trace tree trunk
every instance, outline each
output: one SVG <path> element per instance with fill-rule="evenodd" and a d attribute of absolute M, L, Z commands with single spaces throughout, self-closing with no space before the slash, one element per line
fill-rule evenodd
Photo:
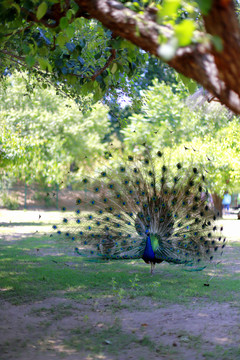
<path fill-rule="evenodd" d="M 219 217 L 222 217 L 222 198 L 220 197 L 215 193 L 211 195 L 213 196 L 212 197 L 214 205 L 215 210 Z"/>

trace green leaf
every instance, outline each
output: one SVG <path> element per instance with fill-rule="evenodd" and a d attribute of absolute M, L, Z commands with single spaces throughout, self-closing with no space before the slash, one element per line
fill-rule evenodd
<path fill-rule="evenodd" d="M 197 84 L 196 82 L 191 80 L 188 85 L 187 87 L 188 87 L 189 92 L 191 95 L 196 92 L 197 88 Z"/>
<path fill-rule="evenodd" d="M 75 33 L 74 27 L 70 26 L 68 26 L 65 30 L 66 34 L 68 37 L 70 39 L 74 37 L 74 33 Z"/>
<path fill-rule="evenodd" d="M 198 86 L 196 82 L 189 78 L 185 76 L 184 75 L 179 73 L 178 76 L 179 79 L 181 80 L 188 90 L 190 94 L 192 94 L 196 91 Z"/>
<path fill-rule="evenodd" d="M 52 71 L 52 67 L 47 59 L 41 58 L 39 58 L 38 61 L 41 69 L 44 70 L 51 72 Z"/>
<path fill-rule="evenodd" d="M 193 20 L 187 19 L 185 20 L 184 20 L 179 24 L 175 26 L 175 34 L 178 40 L 179 45 L 182 46 L 186 46 L 190 44 L 192 38 L 193 32 L 195 29 L 195 25 Z"/>
<path fill-rule="evenodd" d="M 26 56 L 26 59 L 25 59 L 28 66 L 31 67 L 35 64 L 35 57 L 34 57 L 30 55 Z"/>
<path fill-rule="evenodd" d="M 71 9 L 70 8 L 67 12 L 66 16 L 68 20 L 72 20 L 71 19 L 74 14 L 73 10 Z"/>
<path fill-rule="evenodd" d="M 181 3 L 181 1 L 179 0 L 165 0 L 163 3 L 161 13 L 160 11 L 160 16 L 170 16 L 175 15 Z"/>
<path fill-rule="evenodd" d="M 30 53 L 31 49 L 27 44 L 23 43 L 23 53 L 26 55 Z"/>
<path fill-rule="evenodd" d="M 69 71 L 68 71 L 67 67 L 62 67 L 61 70 L 62 74 L 66 75 L 66 73 L 67 75 Z"/>
<path fill-rule="evenodd" d="M 20 11 L 21 11 L 20 7 L 17 3 L 13 3 L 12 5 L 11 3 L 11 7 L 13 7 L 17 10 L 18 14 L 19 15 L 20 15 Z"/>
<path fill-rule="evenodd" d="M 182 74 L 178 73 L 178 76 L 183 83 L 184 85 L 188 86 L 189 81 L 190 83 L 190 78 L 187 77 Z"/>
<path fill-rule="evenodd" d="M 197 0 L 197 2 L 201 11 L 203 15 L 207 15 L 210 10 L 212 6 L 212 0 Z"/>
<path fill-rule="evenodd" d="M 66 17 L 62 17 L 60 20 L 60 28 L 63 30 L 67 28 L 69 24 L 68 19 Z"/>
<path fill-rule="evenodd" d="M 221 52 L 223 49 L 223 44 L 222 39 L 218 36 L 213 36 L 212 38 L 212 42 L 215 48 L 218 52 Z"/>
<path fill-rule="evenodd" d="M 101 55 L 102 57 L 102 52 L 98 52 L 98 53 L 94 55 L 94 57 L 96 60 L 100 59 Z"/>
<path fill-rule="evenodd" d="M 63 47 L 66 43 L 68 40 L 68 39 L 65 35 L 60 33 L 56 40 L 56 42 L 59 46 Z"/>
<path fill-rule="evenodd" d="M 123 41 L 119 36 L 119 38 L 113 39 L 111 43 L 112 47 L 112 48 L 117 49 L 121 48 L 122 44 L 122 40 Z"/>
<path fill-rule="evenodd" d="M 114 74 L 117 70 L 118 67 L 116 63 L 114 63 L 111 68 L 111 73 Z"/>
<path fill-rule="evenodd" d="M 39 20 L 46 14 L 48 7 L 46 3 L 47 2 L 42 2 L 38 7 L 36 15 L 37 19 Z"/>
<path fill-rule="evenodd" d="M 127 48 L 129 50 L 133 50 L 134 52 L 136 48 L 134 44 L 129 41 L 128 41 L 124 39 L 124 40 L 121 41 L 121 47 L 123 48 Z"/>
<path fill-rule="evenodd" d="M 133 4 L 136 8 L 140 8 L 140 6 L 138 2 L 134 2 Z"/>

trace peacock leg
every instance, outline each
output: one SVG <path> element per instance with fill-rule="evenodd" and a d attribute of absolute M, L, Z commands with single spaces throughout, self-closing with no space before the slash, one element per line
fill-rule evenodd
<path fill-rule="evenodd" d="M 155 265 L 155 264 L 151 262 L 151 274 L 152 276 L 154 271 Z"/>

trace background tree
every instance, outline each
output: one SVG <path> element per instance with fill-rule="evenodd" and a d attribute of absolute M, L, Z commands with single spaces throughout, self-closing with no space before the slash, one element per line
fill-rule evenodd
<path fill-rule="evenodd" d="M 63 100 L 61 96 L 56 96 L 53 88 L 41 89 L 32 92 L 31 96 L 25 92 L 26 73 L 22 78 L 18 73 L 6 79 L 5 90 L 0 92 L 0 139 L 1 151 L 0 155 L 1 175 L 8 173 L 8 178 L 23 180 L 28 183 L 37 182 L 44 185 L 59 183 L 66 185 L 68 172 L 76 172 L 80 168 L 79 175 L 91 167 L 98 156 L 106 150 L 106 144 L 102 143 L 109 127 L 108 108 L 101 104 L 96 104 L 93 109 L 82 114 L 73 100 Z"/>
<path fill-rule="evenodd" d="M 197 167 L 202 167 L 202 170 L 206 175 L 210 192 L 222 196 L 226 190 L 232 192 L 236 192 L 240 191 L 240 144 L 239 140 L 240 128 L 239 120 L 237 116 L 229 118 L 229 114 L 227 110 L 214 108 L 210 111 L 206 104 L 201 108 L 197 107 L 194 111 L 186 105 L 186 101 L 187 93 L 182 86 L 176 86 L 175 94 L 169 86 L 155 80 L 152 87 L 147 90 L 143 91 L 143 104 L 140 112 L 131 116 L 129 120 L 129 124 L 121 131 L 126 149 L 132 151 L 137 152 L 140 143 L 155 151 L 164 148 L 174 162 L 180 161 L 193 164 Z"/>
<path fill-rule="evenodd" d="M 58 183 L 64 186 L 78 182 L 86 172 L 97 171 L 98 165 L 101 169 L 104 161 L 104 154 L 118 155 L 114 149 L 119 147 L 119 143 L 110 135 L 111 130 L 107 107 L 99 103 L 84 113 L 80 112 L 77 105 L 73 100 L 67 99 L 63 100 L 61 96 L 56 96 L 53 88 L 41 89 L 33 89 L 31 96 L 26 90 L 26 84 L 31 85 L 27 74 L 15 74 L 5 79 L 5 86 L 0 95 L 0 121 L 1 133 L 0 138 L 1 152 L 0 156 L 1 178 L 10 181 L 22 180 L 28 183 L 36 182 L 44 187 Z M 240 128 L 239 119 L 233 116 L 229 117 L 229 111 L 221 109 L 210 111 L 206 104 L 201 108 L 192 109 L 186 105 L 188 93 L 182 85 L 167 85 L 154 80 L 152 86 L 140 92 L 144 103 L 128 119 L 121 131 L 122 142 L 120 144 L 123 151 L 138 154 L 139 149 L 145 146 L 155 152 L 163 148 L 165 153 L 170 157 L 173 162 L 191 163 L 202 170 L 206 175 L 209 190 L 214 196 L 215 204 L 223 195 L 224 191 L 240 192 L 240 170 L 239 159 L 240 149 L 239 140 Z"/>

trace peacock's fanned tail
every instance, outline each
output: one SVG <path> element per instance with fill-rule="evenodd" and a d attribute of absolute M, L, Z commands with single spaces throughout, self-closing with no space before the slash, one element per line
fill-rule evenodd
<path fill-rule="evenodd" d="M 142 258 L 147 262 L 154 263 L 164 261 L 180 264 L 186 264 L 190 265 L 213 261 L 217 254 L 221 255 L 226 242 L 221 233 L 223 229 L 215 224 L 216 217 L 207 205 L 207 191 L 205 187 L 205 178 L 196 167 L 191 166 L 186 169 L 179 163 L 174 166 L 165 163 L 163 155 L 160 151 L 154 156 L 146 152 L 144 156 L 136 158 L 129 156 L 125 159 L 104 166 L 94 179 L 87 175 L 83 180 L 86 192 L 81 192 L 76 201 L 76 213 L 64 217 L 61 225 L 53 225 L 58 237 L 68 239 L 75 243 L 75 250 L 79 255 L 92 256 L 104 259 L 137 259 Z M 149 246 L 154 258 L 148 255 Z"/>

